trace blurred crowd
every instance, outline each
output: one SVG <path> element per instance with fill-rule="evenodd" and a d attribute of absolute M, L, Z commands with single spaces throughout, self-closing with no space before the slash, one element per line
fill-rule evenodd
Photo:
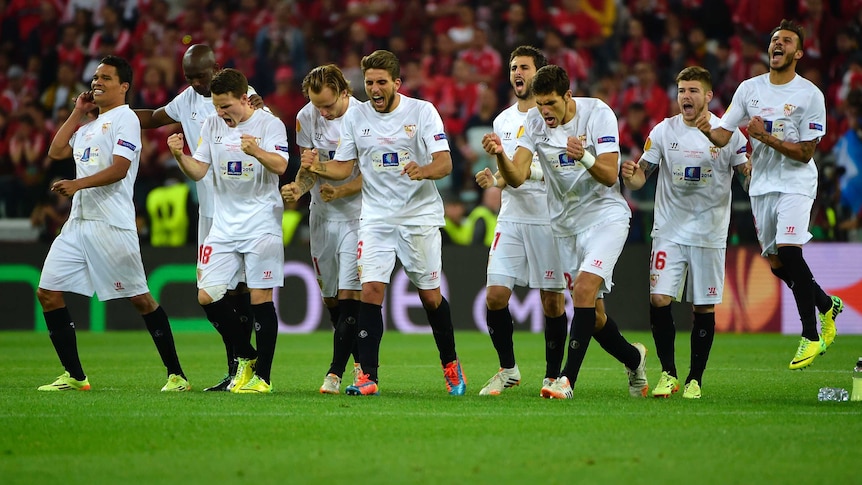
<path fill-rule="evenodd" d="M 472 0 L 0 0 L 0 217 L 30 217 L 49 241 L 64 222 L 70 203 L 46 190 L 53 179 L 74 177 L 74 161 L 50 161 L 45 154 L 53 134 L 68 115 L 75 96 L 86 89 L 99 58 L 111 53 L 127 57 L 135 68 L 130 103 L 133 108 L 161 108 L 186 86 L 180 60 L 189 45 L 203 42 L 213 47 L 220 66 L 241 69 L 272 111 L 285 122 L 292 142 L 295 115 L 306 102 L 298 86 L 309 68 L 330 62 L 339 65 L 351 82 L 357 98 L 366 100 L 359 60 L 377 48 L 392 50 L 401 60 L 402 94 L 432 101 L 443 117 L 455 162 L 452 175 L 439 183 L 453 227 L 459 227 L 477 207 L 484 213 L 499 210 L 499 193 L 482 193 L 472 174 L 495 163 L 481 150 L 481 136 L 490 131 L 493 118 L 512 101 L 507 68 L 509 51 L 521 44 L 540 46 L 551 62 L 566 68 L 576 95 L 600 97 L 618 113 L 623 159 L 638 159 L 650 128 L 677 112 L 675 75 L 686 65 L 700 65 L 712 72 L 715 96 L 709 108 L 721 116 L 740 81 L 768 71 L 767 36 L 783 17 L 799 21 L 807 29 L 800 73 L 820 87 L 827 99 L 828 128 L 815 156 L 822 176 L 812 219 L 814 237 L 823 240 L 857 239 L 862 221 L 862 31 L 862 0 Z M 166 146 L 166 137 L 180 129 L 178 125 L 144 132 L 144 143 L 135 196 L 142 237 L 148 237 L 147 195 L 152 189 L 183 180 Z M 649 236 L 655 176 L 651 186 L 627 195 L 635 212 L 630 239 L 644 242 Z M 755 242 L 746 194 L 736 185 L 730 242 Z M 303 205 L 289 209 L 303 214 Z M 293 166 L 283 183 L 296 173 Z M 483 242 L 482 234 L 468 240 Z M 196 212 L 192 198 L 190 217 Z"/>

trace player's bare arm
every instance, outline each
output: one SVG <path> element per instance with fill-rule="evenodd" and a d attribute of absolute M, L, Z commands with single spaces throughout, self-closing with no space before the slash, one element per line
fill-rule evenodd
<path fill-rule="evenodd" d="M 696 120 L 696 126 L 712 143 L 719 147 L 724 147 L 730 140 L 732 132 L 721 127 L 713 128 L 711 127 L 710 120 L 711 114 L 705 110 Z"/>
<path fill-rule="evenodd" d="M 745 191 L 748 192 L 749 187 L 751 178 L 751 163 L 750 158 L 746 163 L 739 165 L 733 167 L 734 172 L 738 178 L 738 180 Z M 746 154 L 747 158 L 751 155 Z"/>
<path fill-rule="evenodd" d="M 57 182 L 52 185 L 51 190 L 67 197 L 72 197 L 78 190 L 109 185 L 125 178 L 131 165 L 131 161 L 124 157 L 118 155 L 114 155 L 110 166 L 92 175 L 74 180 L 62 180 Z"/>
<path fill-rule="evenodd" d="M 619 152 L 610 152 L 601 154 L 595 157 L 585 149 L 582 142 L 579 137 L 571 136 L 567 138 L 566 155 L 571 158 L 579 161 L 586 167 L 588 171 L 595 180 L 609 187 L 614 185 L 617 180 L 619 172 L 618 160 L 619 156 Z"/>
<path fill-rule="evenodd" d="M 812 158 L 817 144 L 817 140 L 813 140 L 798 142 L 790 142 L 785 140 L 781 140 L 766 131 L 764 119 L 756 115 L 749 120 L 748 133 L 750 137 L 759 141 L 767 146 L 792 159 L 804 163 L 808 163 Z"/>
<path fill-rule="evenodd" d="M 259 94 L 255 93 L 248 97 L 248 101 L 252 108 L 257 109 L 255 110 L 264 108 L 264 102 L 262 98 Z"/>
<path fill-rule="evenodd" d="M 352 173 L 354 164 L 357 160 L 341 161 L 332 160 L 325 162 L 320 162 L 317 149 L 305 150 L 301 155 L 301 167 L 312 173 L 324 178 L 332 180 L 344 180 Z"/>
<path fill-rule="evenodd" d="M 477 183 L 482 189 L 486 189 L 492 187 L 502 188 L 506 186 L 506 183 L 499 171 L 492 173 L 488 167 L 477 173 L 475 177 Z"/>
<path fill-rule="evenodd" d="M 72 112 L 54 136 L 48 150 L 48 157 L 56 160 L 68 158 L 72 156 L 74 149 L 68 144 L 78 127 L 86 123 L 88 113 L 97 107 L 93 102 L 92 92 L 88 91 L 78 95 Z"/>
<path fill-rule="evenodd" d="M 498 134 L 490 133 L 484 136 L 482 141 L 483 147 L 488 154 L 496 156 L 498 165 L 498 171 L 507 184 L 517 188 L 519 186 L 530 177 L 530 167 L 533 157 L 532 151 L 519 146 L 516 151 L 512 159 L 509 159 L 503 150 L 501 141 Z"/>
<path fill-rule="evenodd" d="M 286 171 L 288 163 L 286 159 L 280 155 L 274 152 L 268 152 L 259 146 L 255 136 L 248 134 L 241 134 L 241 150 L 245 153 L 256 158 L 268 171 L 280 175 Z"/>
<path fill-rule="evenodd" d="M 179 122 L 167 115 L 165 108 L 162 107 L 157 109 L 137 109 L 133 110 L 140 122 L 142 129 L 153 129 Z"/>
<path fill-rule="evenodd" d="M 183 173 L 193 180 L 197 181 L 202 179 L 206 174 L 209 169 L 209 164 L 201 162 L 188 155 L 184 154 L 183 150 L 184 144 L 184 136 L 180 133 L 169 135 L 167 142 L 169 148 Z"/>
<path fill-rule="evenodd" d="M 659 165 L 649 163 L 644 158 L 637 163 L 631 160 L 625 161 L 621 167 L 621 174 L 625 186 L 632 190 L 638 190 L 644 185 L 646 180 L 653 174 Z"/>
<path fill-rule="evenodd" d="M 438 180 L 450 174 L 452 169 L 452 161 L 450 152 L 447 150 L 432 153 L 432 162 L 422 167 L 414 161 L 408 162 L 402 170 L 401 175 L 407 175 L 411 180 L 418 181 L 427 179 L 432 180 Z"/>
<path fill-rule="evenodd" d="M 336 186 L 326 183 L 321 185 L 320 190 L 321 198 L 326 202 L 330 202 L 337 199 L 351 196 L 360 192 L 362 187 L 362 176 L 360 175 L 354 179 L 347 183 L 342 185 Z"/>

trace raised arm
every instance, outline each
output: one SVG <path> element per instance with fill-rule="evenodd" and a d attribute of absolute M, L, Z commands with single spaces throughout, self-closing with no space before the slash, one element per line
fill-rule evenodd
<path fill-rule="evenodd" d="M 413 161 L 408 162 L 404 167 L 401 173 L 403 175 L 408 175 L 413 180 L 426 180 L 424 179 L 436 180 L 440 179 L 450 174 L 452 169 L 452 161 L 450 152 L 445 150 L 432 153 L 432 163 L 422 166 Z"/>
<path fill-rule="evenodd" d="M 814 140 L 794 142 L 779 139 L 766 131 L 763 119 L 759 116 L 753 116 L 749 122 L 748 127 L 748 133 L 750 137 L 755 139 L 767 146 L 792 159 L 804 163 L 809 163 L 812 159 L 818 140 Z"/>
<path fill-rule="evenodd" d="M 77 128 L 83 124 L 87 118 L 87 114 L 97 107 L 92 101 L 92 94 L 89 92 L 85 92 L 78 95 L 72 112 L 56 133 L 48 149 L 48 156 L 53 159 L 57 160 L 71 157 L 73 152 L 72 148 L 69 143 Z"/>
<path fill-rule="evenodd" d="M 511 160 L 503 150 L 501 141 L 499 137 L 496 133 L 489 133 L 484 136 L 482 141 L 483 147 L 487 153 L 496 157 L 498 166 L 498 171 L 505 182 L 513 187 L 517 187 L 530 177 L 530 167 L 533 157 L 533 153 L 529 150 L 523 147 L 519 146 Z"/>
<path fill-rule="evenodd" d="M 269 152 L 260 147 L 253 135 L 243 134 L 241 137 L 241 150 L 248 155 L 255 157 L 268 171 L 280 175 L 286 171 L 288 162 L 284 157 L 274 152 Z"/>
<path fill-rule="evenodd" d="M 646 181 L 656 169 L 658 165 L 650 163 L 643 158 L 637 163 L 629 159 L 623 163 L 621 169 L 621 173 L 624 185 L 632 190 L 637 190 L 643 187 Z"/>
<path fill-rule="evenodd" d="M 733 132 L 721 127 L 712 128 L 710 122 L 711 114 L 707 111 L 699 115 L 696 121 L 696 126 L 712 143 L 718 147 L 724 147 L 729 142 Z"/>
<path fill-rule="evenodd" d="M 206 174 L 209 169 L 209 164 L 201 162 L 188 155 L 184 154 L 183 149 L 184 145 L 183 136 L 180 132 L 169 136 L 167 140 L 168 145 L 181 170 L 190 178 L 196 181 L 201 180 Z"/>
<path fill-rule="evenodd" d="M 343 180 L 350 176 L 353 170 L 353 165 L 357 160 L 341 161 L 331 160 L 323 163 L 319 159 L 319 155 L 316 149 L 311 149 L 302 153 L 301 158 L 301 167 L 312 173 L 324 178 L 332 180 Z"/>

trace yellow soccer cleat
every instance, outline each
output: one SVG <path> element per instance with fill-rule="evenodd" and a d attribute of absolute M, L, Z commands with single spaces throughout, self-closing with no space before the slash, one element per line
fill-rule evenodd
<path fill-rule="evenodd" d="M 237 393 L 239 389 L 248 383 L 253 378 L 255 369 L 256 359 L 237 358 L 237 369 L 233 379 L 229 386 L 230 392 Z"/>
<path fill-rule="evenodd" d="M 242 394 L 266 394 L 272 392 L 272 388 L 271 384 L 266 382 L 266 381 L 255 374 L 246 384 L 237 389 L 232 390 L 232 392 Z"/>
<path fill-rule="evenodd" d="M 161 390 L 163 392 L 183 392 L 192 390 L 190 383 L 182 376 L 175 374 L 170 374 L 166 383 Z"/>
<path fill-rule="evenodd" d="M 823 353 L 832 345 L 837 333 L 835 322 L 836 317 L 843 311 L 843 301 L 838 296 L 831 296 L 832 301 L 833 303 L 831 309 L 825 313 L 819 314 L 819 318 L 821 323 L 821 338 L 823 339 L 825 346 Z"/>
<path fill-rule="evenodd" d="M 88 379 L 86 377 L 80 381 L 75 379 L 70 376 L 69 372 L 65 372 L 61 375 L 52 383 L 38 387 L 38 391 L 86 391 L 91 389 Z"/>
<path fill-rule="evenodd" d="M 692 380 L 686 384 L 684 390 L 683 394 L 683 398 L 690 399 L 701 399 L 701 388 L 697 380 Z"/>
<path fill-rule="evenodd" d="M 819 337 L 817 341 L 812 341 L 802 336 L 795 356 L 789 365 L 789 369 L 793 370 L 802 369 L 811 365 L 814 359 L 819 355 L 825 351 L 826 347 L 822 337 Z"/>
<path fill-rule="evenodd" d="M 669 398 L 674 393 L 678 392 L 680 387 L 678 378 L 671 375 L 667 372 L 663 370 L 659 381 L 652 392 L 652 397 L 663 398 Z"/>

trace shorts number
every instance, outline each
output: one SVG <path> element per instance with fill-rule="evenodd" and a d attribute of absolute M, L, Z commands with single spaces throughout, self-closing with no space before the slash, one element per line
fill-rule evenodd
<path fill-rule="evenodd" d="M 362 255 L 363 241 L 359 241 L 358 243 L 357 252 L 357 260 L 360 259 L 361 259 Z"/>
<path fill-rule="evenodd" d="M 660 251 L 656 252 L 652 252 L 650 258 L 650 267 L 651 267 L 657 270 L 663 270 L 666 264 L 667 255 L 665 251 Z"/>
<path fill-rule="evenodd" d="M 500 232 L 495 232 L 495 234 L 492 246 L 491 247 L 492 250 L 495 250 L 499 241 L 501 234 Z"/>
<path fill-rule="evenodd" d="M 201 264 L 208 264 L 212 251 L 212 246 L 207 246 L 201 245 L 199 248 L 199 260 Z"/>
<path fill-rule="evenodd" d="M 319 267 L 318 257 L 313 257 L 313 265 L 316 272 L 318 276 L 321 275 L 321 271 Z"/>
<path fill-rule="evenodd" d="M 569 292 L 573 292 L 574 284 L 573 279 L 571 274 L 565 271 L 564 275 L 566 282 L 566 286 Z"/>

